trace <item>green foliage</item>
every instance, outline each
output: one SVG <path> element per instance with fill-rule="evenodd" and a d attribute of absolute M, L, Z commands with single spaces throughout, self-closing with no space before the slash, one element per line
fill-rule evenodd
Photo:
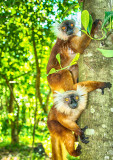
<path fill-rule="evenodd" d="M 93 21 L 91 15 L 88 14 L 90 13 L 86 10 L 84 10 L 81 15 L 81 20 L 83 27 L 84 25 L 85 30 L 83 30 L 81 31 L 88 35 L 91 39 L 95 39 L 94 38 L 93 38 L 87 34 L 87 31 L 90 35 Z M 113 29 L 113 13 L 112 11 L 110 12 L 105 12 L 105 16 L 104 21 L 102 25 L 102 28 L 105 33 L 105 35 L 103 33 L 103 37 L 99 39 L 97 39 L 95 40 L 100 40 L 104 39 L 106 34 L 112 29 Z M 111 50 L 98 49 L 100 48 L 97 49 L 102 53 L 103 56 L 108 57 L 113 57 L 113 51 Z"/>
<path fill-rule="evenodd" d="M 57 72 L 55 68 L 52 68 L 49 73 L 49 74 L 53 74 L 53 73 Z"/>
<path fill-rule="evenodd" d="M 60 55 L 59 52 L 56 56 L 56 60 L 57 59 L 59 63 L 61 68 L 62 68 L 61 65 Z"/>
<path fill-rule="evenodd" d="M 81 20 L 82 24 L 86 31 L 87 31 L 87 30 L 89 23 L 89 12 L 86 10 L 84 10 L 81 15 Z"/>
<path fill-rule="evenodd" d="M 87 34 L 88 31 L 89 35 L 91 33 L 92 25 L 93 22 L 92 17 L 87 10 L 84 10 L 81 15 L 81 21 L 83 26 L 85 30 L 86 31 L 82 31 L 85 32 Z"/>
<path fill-rule="evenodd" d="M 71 157 L 68 153 L 67 158 L 69 160 L 80 160 L 80 157 L 76 157 L 76 158 L 72 156 Z"/>
<path fill-rule="evenodd" d="M 107 11 L 109 12 L 105 12 L 105 14 L 104 21 L 102 25 L 102 29 L 103 29 L 106 35 L 107 35 L 107 33 L 113 29 L 113 11 Z M 98 49 L 102 54 L 103 56 L 108 57 L 113 57 L 113 50 L 109 50 L 103 49 L 98 48 Z"/>
<path fill-rule="evenodd" d="M 70 64 L 70 66 L 71 66 L 77 63 L 78 60 L 80 56 L 80 52 L 79 54 L 78 52 Z"/>
<path fill-rule="evenodd" d="M 81 15 L 81 21 L 83 26 L 85 30 L 86 31 L 82 30 L 82 31 L 87 34 L 87 30 L 89 34 L 90 34 L 92 26 L 93 21 L 92 18 L 92 17 L 87 10 L 84 10 Z M 113 12 L 112 11 L 110 12 L 105 12 L 105 16 L 104 21 L 102 25 L 102 29 L 107 33 L 109 28 L 109 30 L 112 29 L 113 29 L 112 27 L 113 23 Z"/>
<path fill-rule="evenodd" d="M 41 155 L 37 152 L 36 154 L 32 149 L 32 147 L 29 147 L 25 145 L 21 145 L 15 144 L 17 145 L 4 145 L 6 146 L 1 145 L 0 148 L 1 148 L 0 151 L 0 160 L 3 156 L 4 154 L 5 156 L 5 152 L 7 153 L 10 152 L 10 156 L 11 160 L 15 160 L 15 159 L 19 160 L 23 159 L 21 160 L 32 160 L 30 159 L 35 160 L 40 160 L 38 159 L 43 160 L 45 160 L 45 155 L 43 154 Z M 6 158 L 8 159 L 7 154 L 6 154 Z"/>
<path fill-rule="evenodd" d="M 90 35 L 92 27 L 93 21 L 92 16 L 90 14 L 89 17 L 89 22 L 87 30 Z"/>
<path fill-rule="evenodd" d="M 103 56 L 108 57 L 113 57 L 113 50 L 108 50 L 97 48 L 97 50 L 99 50 L 102 54 Z"/>
<path fill-rule="evenodd" d="M 34 115 L 36 106 L 36 102 L 38 107 L 36 114 L 36 122 L 35 126 L 36 130 L 35 135 L 35 142 L 43 142 L 45 148 L 48 154 L 50 153 L 50 137 L 49 132 L 47 128 L 47 113 L 53 104 L 52 97 L 53 96 L 49 96 L 49 88 L 47 82 L 46 67 L 52 46 L 56 37 L 52 34 L 51 28 L 54 22 L 63 20 L 70 14 L 75 15 L 75 13 L 78 9 L 79 6 L 77 1 L 69 0 L 71 1 L 53 1 L 49 0 L 45 1 L 33 0 L 20 0 L 22 1 L 14 0 L 7 0 L 3 1 L 0 1 L 0 65 L 0 98 L 1 96 L 0 105 L 0 142 L 6 144 L 11 142 L 11 137 L 12 125 L 15 125 L 16 130 L 19 135 L 19 143 L 25 143 L 25 145 L 32 145 L 33 138 L 33 129 L 35 121 Z M 37 72 L 36 68 L 37 66 L 35 54 L 35 50 L 36 52 L 39 66 L 41 74 L 40 75 L 40 82 L 39 87 L 40 91 L 40 95 L 42 99 L 42 107 L 40 104 L 39 98 L 40 97 L 36 98 L 36 80 Z M 13 100 L 11 104 L 11 93 L 13 92 Z M 11 92 L 10 87 L 14 90 Z M 47 112 L 45 114 L 45 107 Z M 28 159 L 31 155 L 29 153 Z M 24 159 L 23 157 L 19 159 Z M 47 98 L 48 96 L 49 100 Z"/>
<path fill-rule="evenodd" d="M 107 11 L 109 12 L 105 12 L 104 23 L 103 21 L 102 28 L 105 32 L 107 34 L 108 31 L 112 29 L 113 29 L 113 11 Z"/>

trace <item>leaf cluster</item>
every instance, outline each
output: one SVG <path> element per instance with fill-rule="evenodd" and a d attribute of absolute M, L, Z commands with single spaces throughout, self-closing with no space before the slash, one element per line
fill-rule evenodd
<path fill-rule="evenodd" d="M 88 11 L 86 10 L 85 9 L 82 13 L 81 17 L 81 21 L 83 26 L 85 30 L 81 30 L 86 34 L 92 39 L 94 39 L 86 33 L 88 32 L 89 34 L 91 33 L 92 23 L 93 23 L 92 18 Z M 113 12 L 111 11 L 109 12 L 105 12 L 105 14 L 104 21 L 102 25 L 102 29 L 105 33 L 101 39 L 97 39 L 97 40 L 101 40 L 104 39 L 108 32 L 113 29 Z M 108 57 L 113 57 L 113 50 L 107 50 L 98 48 L 98 49 L 102 54 L 103 56 Z"/>

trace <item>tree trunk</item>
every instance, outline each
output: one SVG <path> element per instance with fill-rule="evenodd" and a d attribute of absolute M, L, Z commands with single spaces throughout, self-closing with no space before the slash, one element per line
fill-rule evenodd
<path fill-rule="evenodd" d="M 89 141 L 91 141 L 87 144 L 81 144 L 82 146 L 82 153 L 80 157 L 81 160 L 113 160 L 113 98 L 113 86 L 110 90 L 105 88 L 103 96 L 100 90 L 98 90 L 94 91 L 89 94 L 88 101 L 87 109 L 83 112 L 79 121 L 79 126 L 80 124 L 81 128 L 87 125 L 88 125 L 88 129 L 86 131 L 86 135 L 89 136 Z M 96 49 L 101 47 L 101 41 L 97 41 L 93 40 L 92 41 L 89 47 L 85 50 L 84 54 L 80 57 L 79 64 L 79 81 L 83 81 L 92 80 L 96 81 L 111 82 L 113 85 L 113 59 L 104 57 L 103 58 L 102 54 Z M 105 11 L 109 11 L 111 10 L 110 5 L 111 7 L 111 0 L 86 0 L 84 4 L 84 9 L 88 10 L 90 14 L 91 14 L 97 19 L 101 19 L 103 22 Z"/>
<path fill-rule="evenodd" d="M 19 123 L 17 121 L 19 120 L 15 120 L 15 116 L 13 121 L 13 119 L 11 119 L 11 142 L 12 144 L 19 143 L 18 127 L 17 123 Z M 9 108 L 8 109 L 9 113 L 12 113 L 13 115 L 14 107 L 13 108 L 14 100 L 13 89 L 13 85 L 11 82 L 10 87 L 11 87 L 10 94 Z"/>

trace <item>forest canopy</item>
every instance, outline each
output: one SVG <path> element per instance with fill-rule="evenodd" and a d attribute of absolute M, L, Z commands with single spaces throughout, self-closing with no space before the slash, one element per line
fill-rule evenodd
<path fill-rule="evenodd" d="M 44 147 L 47 154 L 50 155 L 50 136 L 47 127 L 47 116 L 49 111 L 53 104 L 51 92 L 47 82 L 46 68 L 51 49 L 55 42 L 56 37 L 53 32 L 52 27 L 55 22 L 60 22 L 66 19 L 73 19 L 77 22 L 77 15 L 80 11 L 78 2 L 72 0 L 68 1 L 50 0 L 45 1 L 37 0 L 1 0 L 0 5 L 0 71 L 0 125 L 0 152 L 2 153 L 6 151 L 7 149 L 13 151 L 16 144 L 18 147 L 19 153 L 23 145 L 23 151 L 26 147 L 25 146 L 37 147 L 37 143 L 42 143 Z M 20 153 L 17 157 L 19 159 L 25 159 L 24 155 Z M 30 156 L 33 156 L 31 152 L 26 157 L 27 160 Z M 0 159 L 4 156 L 0 153 Z M 28 147 L 27 150 L 29 153 L 30 148 Z M 80 23 L 80 19 L 78 23 Z M 13 154 L 12 157 L 13 160 Z"/>

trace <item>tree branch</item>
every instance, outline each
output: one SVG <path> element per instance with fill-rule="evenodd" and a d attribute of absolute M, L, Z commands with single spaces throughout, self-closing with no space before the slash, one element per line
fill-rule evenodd
<path fill-rule="evenodd" d="M 33 45 L 35 58 L 36 66 L 36 91 L 37 93 L 36 94 L 39 99 L 40 104 L 42 107 L 42 99 L 40 89 L 40 81 L 41 73 L 39 65 L 37 53 L 36 49 L 36 45 L 34 35 L 34 29 L 32 26 L 32 33 Z"/>
<path fill-rule="evenodd" d="M 31 71 L 26 72 L 28 73 L 24 73 L 18 76 L 13 78 L 13 80 L 21 77 L 25 75 L 30 73 Z"/>
<path fill-rule="evenodd" d="M 35 95 L 36 101 L 36 105 L 34 113 L 34 121 L 33 134 L 33 138 L 32 147 L 33 149 L 35 139 L 35 135 L 36 121 L 38 107 L 38 103 L 37 99 L 38 97 L 41 107 L 42 105 L 42 99 L 40 89 L 40 79 L 41 73 L 39 65 L 37 53 L 36 48 L 36 46 L 34 34 L 34 29 L 32 26 L 32 33 L 33 45 L 35 58 L 36 66 L 36 84 L 35 88 L 36 86 Z"/>
<path fill-rule="evenodd" d="M 48 108 L 49 98 L 51 93 L 51 89 L 50 88 L 47 96 L 46 101 L 44 108 L 43 108 L 45 113 L 48 113 Z"/>
<path fill-rule="evenodd" d="M 8 86 L 14 100 L 16 104 L 18 109 L 17 114 L 17 129 L 19 126 L 19 122 L 18 124 L 19 116 L 19 110 L 20 108 L 16 99 L 14 95 L 13 90 L 9 82 L 9 81 L 5 75 L 1 74 L 5 80 L 7 85 Z"/>

